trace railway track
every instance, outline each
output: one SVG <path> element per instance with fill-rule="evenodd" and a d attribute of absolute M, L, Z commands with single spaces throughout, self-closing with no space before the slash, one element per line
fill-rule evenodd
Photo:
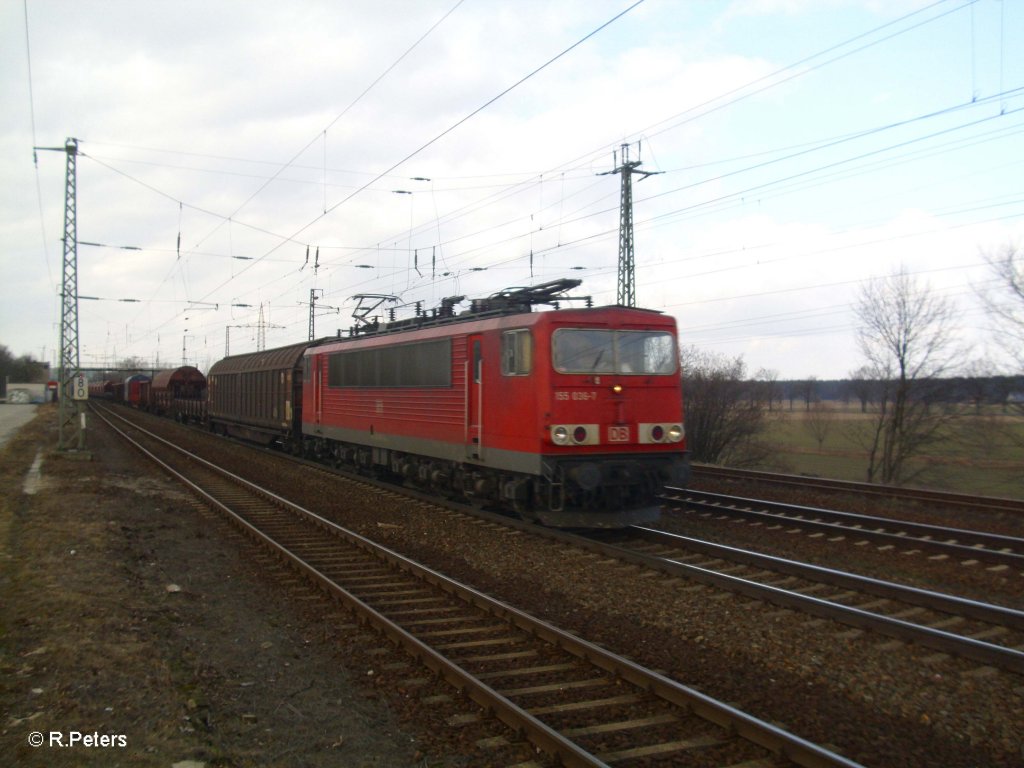
<path fill-rule="evenodd" d="M 590 549 L 603 557 L 613 557 L 674 576 L 681 577 L 861 629 L 877 633 L 1012 672 L 1024 673 L 1024 611 L 754 552 L 639 526 L 628 528 L 628 538 L 617 538 L 613 546 L 603 540 L 609 532 L 578 536 L 459 506 L 461 512 Z M 951 541 L 936 542 L 940 559 L 958 554 L 971 559 L 993 554 L 986 546 L 1005 545 L 1009 537 L 906 523 L 909 530 L 924 535 L 958 535 L 975 543 L 970 547 Z M 995 562 L 1021 565 L 1021 560 L 1006 547 L 994 553 Z M 866 530 L 862 538 L 889 543 L 892 534 L 877 536 Z M 411 495 L 437 505 L 439 500 L 410 491 Z M 906 545 L 907 537 L 895 535 Z M 847 513 L 835 513 L 844 519 Z"/>
<path fill-rule="evenodd" d="M 667 489 L 662 502 L 684 512 L 718 515 L 745 520 L 767 526 L 785 526 L 825 534 L 835 540 L 862 541 L 897 547 L 961 561 L 977 561 L 1024 571 L 1024 539 L 996 534 L 923 524 L 874 516 L 684 489 Z"/>
<path fill-rule="evenodd" d="M 700 764 L 754 768 L 789 765 L 814 766 L 856 766 L 854 762 L 537 619 L 410 560 L 185 451 L 125 420 L 123 430 L 104 417 L 109 425 L 248 534 L 318 584 L 367 623 L 560 764 L 570 766 L 630 765 L 653 759 L 689 759 L 698 754 Z"/>
<path fill-rule="evenodd" d="M 692 467 L 694 480 L 705 479 L 752 481 L 772 485 L 807 489 L 809 488 L 867 496 L 891 498 L 964 509 L 998 511 L 1024 515 L 1024 500 L 1010 498 L 962 494 L 950 492 L 866 483 L 752 470 L 745 470 L 697 464 Z"/>
<path fill-rule="evenodd" d="M 638 565 L 784 607 L 970 659 L 978 663 L 1024 674 L 1024 611 L 989 604 L 727 546 L 644 527 L 634 527 L 616 537 L 614 545 L 600 540 L 598 551 Z"/>
<path fill-rule="evenodd" d="M 597 538 L 560 532 L 459 505 L 450 505 L 459 512 L 592 550 L 603 557 L 613 557 L 645 567 L 865 630 L 885 635 L 1005 670 L 1024 673 L 1024 613 L 1017 610 L 799 562 L 642 527 L 630 528 L 630 538 L 620 538 L 612 545 Z M 434 505 L 446 506 L 440 499 L 403 488 L 400 492 Z M 776 505 L 787 512 L 800 514 L 808 508 Z M 337 475 L 317 464 L 309 464 L 309 470 Z M 868 530 L 863 534 L 886 543 L 893 534 L 876 537 Z M 947 553 L 960 545 L 938 542 Z M 359 479 L 394 492 L 394 486 Z M 787 528 L 800 517 L 787 517 Z M 751 500 L 741 500 L 753 504 L 773 504 Z M 829 510 L 810 510 L 827 515 Z M 717 515 L 723 508 L 712 506 Z"/>

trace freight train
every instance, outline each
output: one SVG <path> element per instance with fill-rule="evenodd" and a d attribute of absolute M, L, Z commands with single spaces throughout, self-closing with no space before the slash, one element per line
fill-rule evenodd
<path fill-rule="evenodd" d="M 196 388 L 189 389 L 189 402 L 177 406 L 172 398 L 164 409 L 181 419 L 204 420 L 214 432 L 277 446 L 309 458 L 401 480 L 404 484 L 515 511 L 522 517 L 558 527 L 614 527 L 655 520 L 661 511 L 654 498 L 663 485 L 685 485 L 689 479 L 675 320 L 656 311 L 618 306 L 591 307 L 589 299 L 568 296 L 579 280 L 559 280 L 527 288 L 508 289 L 455 312 L 463 297 L 446 298 L 438 309 L 403 320 L 369 318 L 369 309 L 355 315 L 361 322 L 347 335 L 225 358 L 209 368 L 201 415 L 195 411 Z M 561 308 L 570 301 L 584 301 L 586 306 Z M 156 389 L 163 372 L 152 377 Z M 381 302 L 389 297 L 361 297 Z"/>

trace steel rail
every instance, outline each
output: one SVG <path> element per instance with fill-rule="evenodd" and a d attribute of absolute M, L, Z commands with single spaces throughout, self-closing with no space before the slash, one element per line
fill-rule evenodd
<path fill-rule="evenodd" d="M 485 611 L 502 618 L 518 628 L 607 671 L 658 697 L 796 764 L 810 768 L 858 768 L 859 764 L 606 650 L 462 584 L 223 469 L 126 420 L 121 419 L 165 446 L 186 456 L 189 460 L 268 500 L 293 515 Z M 232 520 L 236 525 L 313 579 L 411 654 L 508 726 L 527 735 L 534 745 L 557 758 L 564 765 L 588 768 L 607 765 L 364 602 L 360 598 L 280 544 L 108 421 L 109 425 L 154 462 Z"/>
<path fill-rule="evenodd" d="M 862 539 L 924 550 L 1015 567 L 1024 570 L 1024 539 L 1010 536 L 952 528 L 819 508 L 685 489 L 672 488 L 662 499 L 665 504 L 683 505 L 763 522 L 783 522 L 833 535 L 856 536 Z M 958 539 L 970 540 L 976 544 L 954 543 Z"/>
<path fill-rule="evenodd" d="M 1002 646 L 853 607 L 727 574 L 712 569 L 579 536 L 579 545 L 607 556 L 613 556 L 627 562 L 671 575 L 690 579 L 711 587 L 728 590 L 751 598 L 899 639 L 1024 675 L 1024 651 Z M 1024 619 L 1024 615 L 1011 609 L 1000 611 L 998 606 L 990 606 L 1016 626 Z M 925 599 L 925 590 L 918 590 L 917 599 Z M 950 605 L 957 603 L 957 598 L 948 598 Z M 699 542 L 706 547 L 710 542 Z"/>
<path fill-rule="evenodd" d="M 642 526 L 633 526 L 629 530 L 645 540 L 669 546 L 677 546 L 709 556 L 831 585 L 843 589 L 850 589 L 889 599 L 984 622 L 1024 631 L 1024 611 L 875 578 L 694 538 Z"/>
<path fill-rule="evenodd" d="M 854 493 L 861 495 L 871 495 L 988 510 L 1024 513 L 1024 500 L 1004 497 L 971 495 L 944 491 L 852 481 L 731 468 L 702 464 L 693 464 L 692 469 L 695 480 L 701 476 L 753 481 Z"/>

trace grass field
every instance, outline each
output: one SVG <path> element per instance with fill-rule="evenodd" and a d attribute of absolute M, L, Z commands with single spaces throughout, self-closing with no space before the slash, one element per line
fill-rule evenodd
<path fill-rule="evenodd" d="M 975 412 L 971 410 L 957 415 L 945 430 L 944 438 L 928 448 L 926 453 L 910 464 L 914 477 L 904 484 L 984 495 L 1024 498 L 1024 418 L 1004 415 L 998 412 Z M 823 408 L 809 412 L 798 402 L 794 410 L 777 410 L 772 413 L 769 427 L 763 439 L 772 450 L 772 470 L 858 481 L 865 481 L 868 463 L 865 436 L 869 433 L 874 414 L 861 414 L 859 406 L 844 407 L 840 404 L 825 403 Z"/>

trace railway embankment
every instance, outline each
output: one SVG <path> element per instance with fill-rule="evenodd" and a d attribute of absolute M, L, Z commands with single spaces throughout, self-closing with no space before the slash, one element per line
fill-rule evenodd
<path fill-rule="evenodd" d="M 850 628 L 671 578 L 495 526 L 440 513 L 436 505 L 332 480 L 319 470 L 306 469 L 246 450 L 236 453 L 223 445 L 184 435 L 177 425 L 168 425 L 175 440 L 287 497 L 387 546 L 589 640 L 634 657 L 639 662 L 817 743 L 835 745 L 843 755 L 869 766 L 941 764 L 945 766 L 1018 765 L 1022 754 L 1018 723 L 1024 716 L 1024 682 L 1020 676 Z"/>
<path fill-rule="evenodd" d="M 201 508 L 139 456 L 94 428 L 89 436 L 94 461 L 64 461 L 54 456 L 56 415 L 43 406 L 38 419 L 21 429 L 0 452 L 0 713 L 0 749 L 7 765 L 67 768 L 82 766 L 334 766 L 339 764 L 380 768 L 422 765 L 461 765 L 428 755 L 369 674 L 380 662 L 376 640 L 357 628 L 345 632 L 325 626 L 318 596 L 299 582 L 283 592 L 265 578 L 274 565 L 254 558 L 252 546 Z M 34 494 L 23 493 L 24 481 L 41 446 L 43 486 Z"/>
<path fill-rule="evenodd" d="M 22 426 L 32 420 L 35 416 L 37 406 L 28 404 L 17 404 L 1 403 L 0 408 L 0 448 L 4 445 Z"/>
<path fill-rule="evenodd" d="M 75 718 L 141 735 L 145 764 L 166 765 L 168 757 L 250 764 L 303 759 L 312 766 L 356 757 L 355 765 L 481 765 L 479 746 L 467 741 L 478 762 L 458 763 L 470 733 L 445 727 L 446 715 L 458 709 L 457 693 L 401 689 L 409 674 L 388 672 L 400 659 L 370 653 L 374 638 L 324 618 L 336 610 L 297 580 L 284 590 L 266 575 L 273 566 L 253 555 L 252 548 L 115 444 L 103 442 L 88 467 L 52 464 L 42 470 L 64 490 L 59 500 L 52 489 L 3 508 L 5 626 L 10 628 L 0 661 L 11 686 L 2 690 L 4 711 L 15 713 L 4 726 L 0 745 L 39 765 L 56 763 L 23 745 L 27 733 Z M 165 420 L 169 432 L 290 497 L 431 566 L 694 687 L 868 765 L 1018 765 L 1021 757 L 1019 723 L 1024 715 L 1024 681 L 1019 676 L 861 632 L 536 539 L 530 535 L 440 512 L 431 504 L 344 483 L 219 440 L 213 444 Z M 390 742 L 363 743 L 356 725 L 327 743 L 322 734 L 344 729 L 344 707 L 358 704 Z M 19 483 L 32 458 L 10 461 L 4 453 L 3 483 Z M 293 733 L 320 734 L 311 747 Z M 392 763 L 373 749 L 395 749 Z M 136 670 L 126 684 L 120 669 Z"/>

